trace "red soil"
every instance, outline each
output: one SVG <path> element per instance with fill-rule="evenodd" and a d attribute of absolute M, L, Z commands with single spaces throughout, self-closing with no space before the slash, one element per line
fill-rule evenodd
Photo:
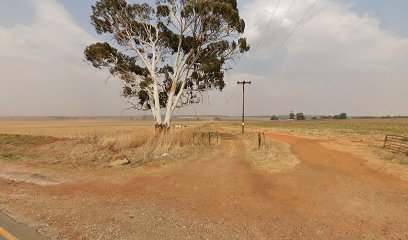
<path fill-rule="evenodd" d="M 293 151 L 302 162 L 292 170 L 275 174 L 264 173 L 253 169 L 248 159 L 245 144 L 237 138 L 225 134 L 214 158 L 204 161 L 189 161 L 177 168 L 158 176 L 137 177 L 127 171 L 115 170 L 83 175 L 69 183 L 43 187 L 0 180 L 1 198 L 7 207 L 34 220 L 50 224 L 60 232 L 53 236 L 64 235 L 75 238 L 92 239 L 98 238 L 105 239 L 119 238 L 124 239 L 337 239 L 408 239 L 408 183 L 394 176 L 373 170 L 366 166 L 363 160 L 346 153 L 330 150 L 321 145 L 317 141 L 290 136 L 273 134 L 267 136 L 290 144 Z"/>

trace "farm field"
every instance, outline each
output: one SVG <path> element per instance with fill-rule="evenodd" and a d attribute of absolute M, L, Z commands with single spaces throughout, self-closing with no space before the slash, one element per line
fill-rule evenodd
<path fill-rule="evenodd" d="M 46 239 L 284 239 L 408 239 L 408 209 L 406 203 L 408 199 L 408 166 L 406 156 L 382 148 L 385 134 L 408 135 L 408 120 L 381 120 L 313 121 L 298 122 L 280 121 L 256 121 L 247 123 L 247 134 L 240 134 L 240 122 L 183 122 L 180 130 L 157 136 L 150 123 L 119 120 L 29 121 L 0 121 L 0 209 L 14 219 L 37 231 Z M 130 159 L 130 164 L 118 167 L 108 167 L 114 160 Z M 262 147 L 257 146 L 257 132 L 265 132 L 265 140 Z M 219 136 L 212 135 L 208 143 L 208 132 L 218 132 Z"/>

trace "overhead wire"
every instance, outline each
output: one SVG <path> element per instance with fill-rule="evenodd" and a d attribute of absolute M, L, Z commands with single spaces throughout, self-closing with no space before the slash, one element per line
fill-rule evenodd
<path fill-rule="evenodd" d="M 281 21 L 280 21 L 278 25 L 282 25 L 285 20 L 289 15 L 290 11 L 291 11 L 296 1 L 297 0 L 293 0 L 292 3 L 286 12 L 284 16 Z M 270 39 L 271 37 L 271 41 L 268 41 L 267 45 L 266 45 L 265 49 L 268 49 L 270 46 L 272 42 L 272 38 L 275 34 L 277 32 L 277 28 L 275 28 L 275 29 L 272 33 Z"/>
<path fill-rule="evenodd" d="M 247 60 L 250 58 L 247 56 L 252 56 L 256 54 L 257 50 L 266 34 L 266 33 L 270 26 L 279 6 L 281 2 L 281 0 L 278 0 L 278 1 L 265 27 L 263 31 L 253 49 L 251 48 L 250 52 L 246 55 L 242 55 L 245 57 L 243 58 Z M 242 72 L 246 72 L 253 67 L 250 65 L 254 64 L 251 62 L 251 64 L 245 64 L 243 70 L 242 68 Z M 250 66 L 252 67 L 249 67 Z"/>
<path fill-rule="evenodd" d="M 256 53 L 257 50 L 268 29 L 269 28 L 271 23 L 272 23 L 273 17 L 274 17 L 276 13 L 278 8 L 281 1 L 282 0 L 279 0 L 277 3 L 273 12 L 265 27 L 265 28 L 262 33 L 259 39 L 258 40 L 258 41 L 254 48 L 253 52 L 250 53 Z"/>
<path fill-rule="evenodd" d="M 216 113 L 220 110 L 227 104 L 231 101 L 240 90 L 240 88 L 237 88 L 227 99 L 227 100 L 219 105 L 214 111 L 214 113 Z"/>
<path fill-rule="evenodd" d="M 278 26 L 283 24 L 284 20 L 289 16 L 289 14 L 293 7 L 296 1 L 297 0 L 293 0 L 291 4 L 289 6 L 284 15 L 282 19 L 279 23 Z M 277 30 L 275 29 L 269 37 L 270 39 L 271 40 L 267 41 L 267 45 L 266 48 L 270 48 L 269 47 L 272 42 L 272 38 L 276 33 Z M 254 67 L 254 65 L 255 63 L 250 64 L 253 65 L 250 67 Z M 268 29 L 265 29 L 264 33 L 266 33 L 266 30 Z M 254 80 L 253 78 L 250 80 Z M 269 25 L 268 28 L 270 27 Z M 280 1 L 279 2 L 280 4 Z M 278 8 L 278 5 L 277 6 Z M 272 18 L 271 19 L 272 21 Z"/>
<path fill-rule="evenodd" d="M 281 0 L 278 0 L 278 1 L 273 11 L 271 16 L 268 21 L 261 35 L 261 36 L 255 46 L 253 51 L 251 53 L 255 55 L 262 41 L 266 35 L 267 32 L 270 27 L 274 17 L 276 14 L 278 9 L 281 2 Z M 231 101 L 233 97 L 237 94 L 239 89 L 237 89 L 226 101 L 213 111 L 216 113 L 217 112 L 223 107 Z M 285 18 L 286 19 L 294 5 L 296 1 L 297 0 L 293 0 L 291 4 L 287 10 L 282 20 L 279 24 L 280 26 L 283 22 Z M 247 70 L 249 65 L 245 65 L 244 73 Z M 248 77 L 252 80 L 255 80 L 251 77 Z"/>
<path fill-rule="evenodd" d="M 315 6 L 319 0 L 316 0 L 309 8 L 306 12 L 289 34 L 285 37 L 283 41 L 273 53 L 270 59 L 265 62 L 260 69 L 261 69 L 260 76 L 265 70 L 266 64 L 270 62 L 273 58 L 277 52 L 279 52 L 281 49 L 288 41 L 301 25 L 304 21 L 311 11 Z M 268 29 L 270 28 L 273 18 L 275 15 L 280 4 L 281 0 L 279 0 L 264 30 L 255 46 L 253 53 L 256 53 L 260 45 L 266 34 Z M 289 14 L 293 7 L 296 1 L 297 0 L 293 0 L 282 19 L 279 23 L 279 25 L 282 25 L 284 21 L 289 15 Z M 229 98 L 214 111 L 215 112 L 219 111 L 219 110 L 231 101 L 233 97 L 237 94 L 240 89 L 237 89 Z M 272 39 L 269 40 L 271 41 L 267 41 L 268 43 L 267 47 L 268 49 L 271 43 L 272 43 Z M 270 38 L 274 36 L 276 33 L 276 29 L 270 36 Z M 253 80 L 252 76 L 249 78 Z M 246 69 L 247 67 L 249 65 L 246 65 Z"/>
<path fill-rule="evenodd" d="M 289 33 L 284 39 L 280 45 L 273 52 L 269 60 L 265 61 L 261 68 L 260 67 L 261 71 L 260 73 L 261 75 L 264 71 L 266 66 L 275 56 L 286 44 L 293 35 L 298 29 L 312 10 L 315 7 L 319 0 L 317 0 L 313 2 L 313 3 L 308 9 L 306 12 L 298 22 L 294 28 Z"/>
<path fill-rule="evenodd" d="M 262 41 L 266 35 L 267 32 L 271 25 L 273 19 L 276 14 L 278 9 L 281 2 L 281 0 L 279 0 L 276 5 L 274 11 L 273 11 L 271 16 L 268 21 L 268 23 L 266 24 L 264 29 L 254 48 L 254 50 L 252 50 L 250 55 L 256 56 L 257 55 L 257 51 Z M 255 61 L 253 61 L 246 65 L 245 64 L 244 72 L 245 72 L 253 67 L 254 67 Z M 290 9 L 292 8 L 294 3 L 297 0 L 293 0 L 292 3 L 286 12 L 284 19 L 285 18 L 286 18 L 289 13 Z M 269 42 L 268 40 L 267 42 Z M 246 54 L 245 56 L 247 56 Z"/>

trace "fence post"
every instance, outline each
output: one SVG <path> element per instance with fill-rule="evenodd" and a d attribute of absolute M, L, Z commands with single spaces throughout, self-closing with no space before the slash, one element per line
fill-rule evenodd
<path fill-rule="evenodd" d="M 263 139 L 263 146 L 265 146 L 265 133 L 263 131 L 262 135 Z"/>
<path fill-rule="evenodd" d="M 209 132 L 208 135 L 209 139 L 208 137 L 209 141 L 209 145 L 211 145 L 211 132 Z"/>
<path fill-rule="evenodd" d="M 219 141 L 219 132 L 217 130 L 217 144 Z"/>
<path fill-rule="evenodd" d="M 385 148 L 387 143 L 388 137 L 388 135 L 386 135 L 385 138 L 383 148 Z"/>
<path fill-rule="evenodd" d="M 262 147 L 261 146 L 261 133 L 258 133 L 258 148 Z"/>

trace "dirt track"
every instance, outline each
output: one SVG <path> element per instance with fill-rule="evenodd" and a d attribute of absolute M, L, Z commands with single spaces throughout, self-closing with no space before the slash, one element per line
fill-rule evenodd
<path fill-rule="evenodd" d="M 214 158 L 206 161 L 190 161 L 178 168 L 166 173 L 162 176 L 137 177 L 118 171 L 86 176 L 81 176 L 80 180 L 53 186 L 38 186 L 22 183 L 12 183 L 0 179 L 0 188 L 7 190 L 1 192 L 0 199 L 11 198 L 16 200 L 7 202 L 7 206 L 21 214 L 30 216 L 33 220 L 49 223 L 63 235 L 75 238 L 104 239 L 120 238 L 125 239 L 408 239 L 408 183 L 393 176 L 369 169 L 362 160 L 345 153 L 329 150 L 316 141 L 289 136 L 271 134 L 267 136 L 289 143 L 301 162 L 295 169 L 283 173 L 273 174 L 264 173 L 254 170 L 247 159 L 245 144 L 237 138 L 225 135 Z"/>

